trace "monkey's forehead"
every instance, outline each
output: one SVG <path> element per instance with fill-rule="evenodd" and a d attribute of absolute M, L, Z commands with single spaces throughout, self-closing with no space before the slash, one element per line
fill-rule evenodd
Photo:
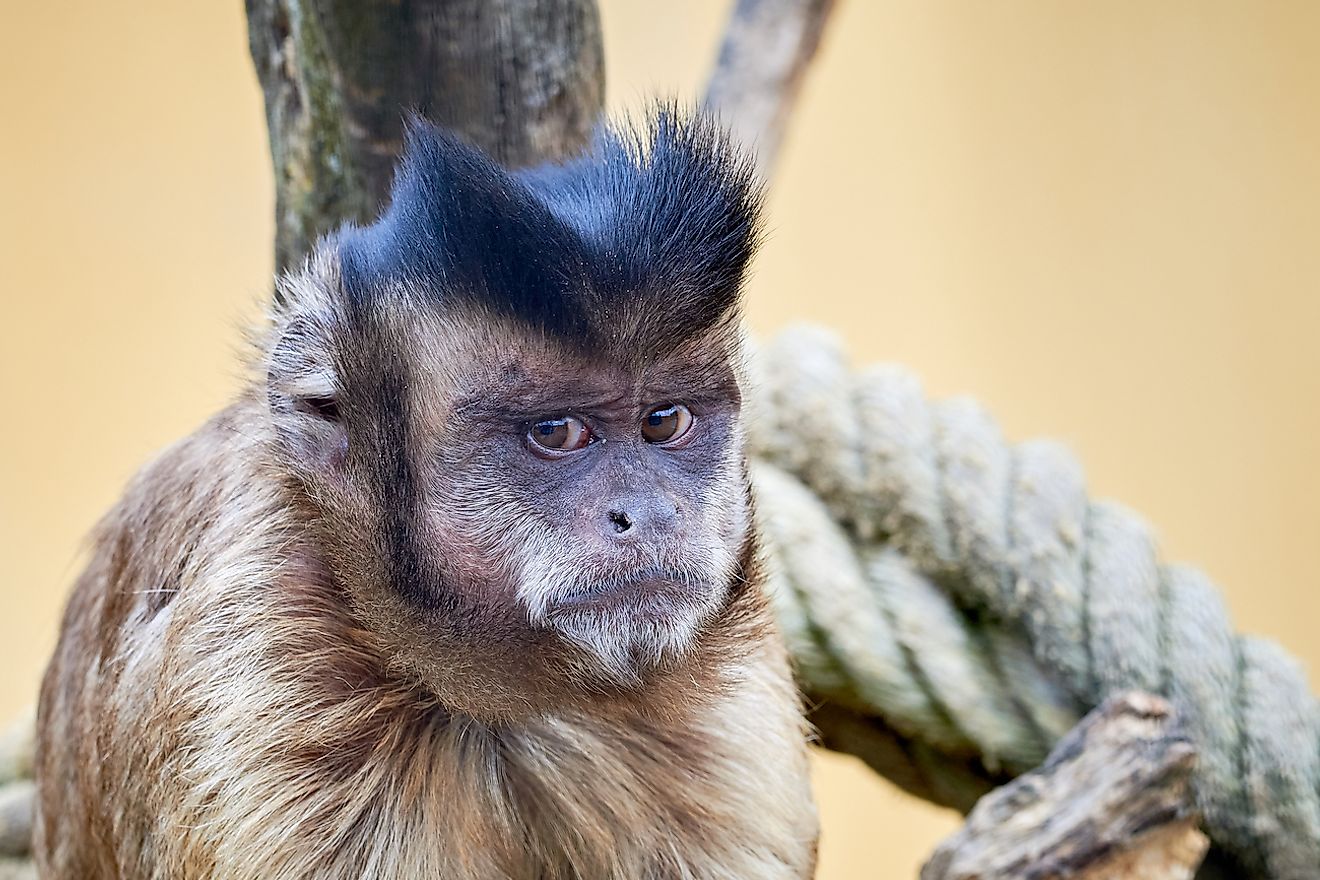
<path fill-rule="evenodd" d="M 353 352 L 347 371 L 372 373 L 389 364 L 397 364 L 418 382 L 441 385 L 441 396 L 479 410 L 489 395 L 527 410 L 573 399 L 590 408 L 607 408 L 652 391 L 682 389 L 687 396 L 723 400 L 736 399 L 742 369 L 741 328 L 735 313 L 689 336 L 654 335 L 644 324 L 584 335 L 566 336 L 530 327 L 519 320 L 468 307 L 419 313 L 398 305 L 396 300 L 393 308 L 382 308 L 368 321 L 349 330 L 353 338 L 339 349 Z"/>

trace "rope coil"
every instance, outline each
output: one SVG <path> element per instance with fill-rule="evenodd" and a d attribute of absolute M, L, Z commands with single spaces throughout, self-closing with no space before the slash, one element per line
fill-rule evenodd
<path fill-rule="evenodd" d="M 787 331 L 753 357 L 750 429 L 753 479 L 772 572 L 772 591 L 806 688 L 814 697 L 881 720 L 895 731 L 954 757 L 973 751 L 990 771 L 1022 772 L 1037 763 L 1067 729 L 1111 692 L 1138 688 L 1172 698 L 1201 753 L 1194 788 L 1208 834 L 1253 876 L 1295 880 L 1320 877 L 1320 711 L 1296 662 L 1272 643 L 1235 635 L 1220 597 L 1202 573 L 1160 563 L 1149 527 L 1120 505 L 1088 500 L 1082 469 L 1059 444 L 1041 441 L 1008 445 L 991 416 L 969 399 L 929 403 L 915 377 L 898 367 L 851 371 L 835 338 L 820 329 L 802 328 Z"/>

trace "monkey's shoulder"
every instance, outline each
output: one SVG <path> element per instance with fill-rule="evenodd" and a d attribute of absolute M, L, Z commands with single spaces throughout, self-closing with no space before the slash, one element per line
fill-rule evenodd
<path fill-rule="evenodd" d="M 260 477 L 262 438 L 243 429 L 256 402 L 244 399 L 211 418 L 190 435 L 171 445 L 138 471 L 93 532 L 87 564 L 77 580 L 64 613 L 58 643 L 44 678 L 38 714 L 38 766 L 39 800 L 36 851 L 48 873 L 58 876 L 110 876 L 112 866 L 124 864 L 125 852 L 113 853 L 100 845 L 111 838 L 112 817 L 108 804 L 138 806 L 140 813 L 124 834 L 140 843 L 159 803 L 153 787 L 177 734 L 160 720 L 175 702 L 168 671 L 174 661 L 172 607 L 179 595 L 218 577 L 252 552 L 262 530 L 248 525 L 271 515 L 272 500 Z M 179 687 L 195 685 L 196 677 L 180 676 Z"/>

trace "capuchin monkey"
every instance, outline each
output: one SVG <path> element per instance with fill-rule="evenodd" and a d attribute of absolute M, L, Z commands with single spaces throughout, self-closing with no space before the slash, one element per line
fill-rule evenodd
<path fill-rule="evenodd" d="M 660 109 L 641 127 L 605 129 L 585 156 L 554 167 L 511 173 L 439 129 L 413 122 L 388 209 L 375 224 L 327 236 L 301 269 L 285 276 L 258 346 L 256 378 L 227 409 L 141 471 L 98 529 L 89 566 L 76 585 L 42 689 L 38 723 L 36 856 L 42 878 L 405 878 L 548 880 L 770 880 L 811 876 L 817 833 L 799 699 L 763 591 L 741 428 L 739 292 L 758 238 L 758 192 L 747 165 L 711 120 Z"/>

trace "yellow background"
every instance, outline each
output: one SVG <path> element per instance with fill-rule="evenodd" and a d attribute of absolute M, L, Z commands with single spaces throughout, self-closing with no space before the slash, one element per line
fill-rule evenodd
<path fill-rule="evenodd" d="M 1320 4 L 1275 2 L 843 0 L 795 118 L 771 199 L 772 237 L 757 270 L 749 317 L 761 335 L 799 318 L 838 328 L 859 360 L 897 359 L 919 370 L 933 395 L 970 392 L 989 404 L 1012 438 L 1052 434 L 1070 443 L 1087 467 L 1094 493 L 1123 499 L 1158 525 L 1169 557 L 1197 562 L 1222 584 L 1242 628 L 1274 635 L 1308 662 L 1319 658 L 1320 579 L 1315 571 L 1320 495 Z M 237 384 L 238 329 L 271 284 L 272 195 L 261 101 L 247 53 L 241 3 L 175 1 L 7 3 L 0 29 L 0 396 L 0 718 L 31 702 L 83 535 L 138 463 L 221 405 Z M 895 792 L 842 757 L 819 759 L 824 880 L 908 876 L 954 819 Z M 603 2 L 612 107 L 631 105 L 653 89 L 693 96 L 708 71 L 727 5 L 693 0 L 653 3 Z"/>

